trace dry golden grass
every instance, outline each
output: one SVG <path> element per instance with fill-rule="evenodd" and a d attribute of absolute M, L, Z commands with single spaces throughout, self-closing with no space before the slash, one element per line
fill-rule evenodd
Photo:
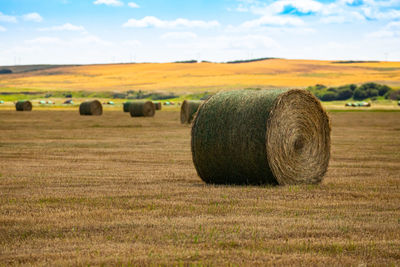
<path fill-rule="evenodd" d="M 370 81 L 384 83 L 396 87 L 400 87 L 400 62 L 383 62 L 340 64 L 329 61 L 272 59 L 258 62 L 235 64 L 207 63 L 194 64 L 170 63 L 160 64 L 156 63 L 136 64 L 96 65 L 63 67 L 9 75 L 1 75 L 0 80 L 0 88 L 24 88 L 50 90 L 82 90 L 105 91 L 122 91 L 133 90 L 158 91 L 167 90 L 178 93 L 212 91 L 217 91 L 223 89 L 229 89 L 251 87 L 267 88 L 272 87 L 304 87 L 319 83 L 331 86 L 335 86 L 352 83 L 362 83 Z"/>
<path fill-rule="evenodd" d="M 133 118 L 121 112 L 107 111 L 100 117 L 80 117 L 77 111 L 33 111 L 29 113 L 1 110 L 0 115 L 0 265 L 60 265 L 173 264 L 186 263 L 256 265 L 380 265 L 400 265 L 400 137 L 400 112 L 366 112 L 332 113 L 332 157 L 327 176 L 322 185 L 312 186 L 263 187 L 246 186 L 212 186 L 203 184 L 193 168 L 190 150 L 190 127 L 180 125 L 178 111 L 159 111 L 154 118 Z"/>

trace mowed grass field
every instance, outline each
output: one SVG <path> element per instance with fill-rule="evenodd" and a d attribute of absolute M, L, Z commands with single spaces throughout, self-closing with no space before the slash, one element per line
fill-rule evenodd
<path fill-rule="evenodd" d="M 0 90 L 6 91 L 21 90 L 25 91 L 34 90 L 59 90 L 113 91 L 120 92 L 132 90 L 171 92 L 177 93 L 216 92 L 220 90 L 251 88 L 269 88 L 278 87 L 301 88 L 317 84 L 323 84 L 329 86 L 338 86 L 346 84 L 372 82 L 383 83 L 396 88 L 400 88 L 400 62 L 359 62 L 351 63 L 311 60 L 298 60 L 270 59 L 255 62 L 236 64 L 214 63 L 152 63 L 130 64 L 98 65 L 74 66 L 61 66 L 55 68 L 51 66 L 38 66 L 41 70 L 23 72 L 0 76 Z"/>
<path fill-rule="evenodd" d="M 102 117 L 80 117 L 77 111 L 38 110 L 30 112 L 0 110 L 0 265 L 97 265 L 101 264 L 112 265 L 177 264 L 193 263 L 217 265 L 263 265 L 267 264 L 282 265 L 400 265 L 400 112 L 332 112 L 332 156 L 328 172 L 323 184 L 279 187 L 235 186 L 216 186 L 204 184 L 197 175 L 192 162 L 190 148 L 190 127 L 180 125 L 178 111 L 159 111 L 154 118 L 133 118 L 119 111 L 106 111 Z"/>

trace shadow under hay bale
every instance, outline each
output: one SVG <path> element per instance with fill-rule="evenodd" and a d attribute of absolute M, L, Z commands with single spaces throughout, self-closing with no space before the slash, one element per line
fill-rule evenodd
<path fill-rule="evenodd" d="M 102 104 L 97 100 L 92 100 L 94 101 L 89 101 L 81 103 L 79 109 L 80 116 L 81 115 L 93 115 L 98 116 L 102 115 L 103 111 Z"/>
<path fill-rule="evenodd" d="M 161 110 L 162 109 L 162 105 L 161 102 L 154 102 L 155 108 L 157 110 Z"/>
<path fill-rule="evenodd" d="M 15 108 L 16 106 L 16 111 L 31 111 L 32 109 L 32 103 L 29 101 L 18 101 L 17 103 L 16 101 Z"/>
<path fill-rule="evenodd" d="M 195 101 L 184 100 L 181 107 L 180 119 L 182 124 L 187 123 L 191 123 L 193 120 L 194 116 L 196 113 L 199 107 L 203 101 Z"/>
<path fill-rule="evenodd" d="M 131 117 L 153 117 L 155 114 L 155 108 L 154 104 L 150 101 L 137 101 L 135 102 L 131 102 L 129 108 Z"/>
<path fill-rule="evenodd" d="M 198 174 L 205 183 L 224 184 L 281 184 L 312 184 L 319 183 L 327 171 L 330 155 L 330 125 L 328 116 L 317 99 L 309 91 L 297 90 L 245 90 L 220 93 L 210 98 L 200 107 L 194 120 L 191 135 L 192 158 Z"/>

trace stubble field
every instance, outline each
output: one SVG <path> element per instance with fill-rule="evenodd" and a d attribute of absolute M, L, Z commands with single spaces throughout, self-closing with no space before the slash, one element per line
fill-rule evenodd
<path fill-rule="evenodd" d="M 23 264 L 58 265 L 173 264 L 196 263 L 218 265 L 234 264 L 243 265 L 253 264 L 378 265 L 400 265 L 400 112 L 331 112 L 332 126 L 332 157 L 326 178 L 321 185 L 275 187 L 237 186 L 214 186 L 204 184 L 197 175 L 191 160 L 190 143 L 190 127 L 180 125 L 178 111 L 159 111 L 154 118 L 131 118 L 127 113 L 107 110 L 102 117 L 80 117 L 77 111 L 46 110 L 27 112 L 0 110 L 0 265 Z"/>

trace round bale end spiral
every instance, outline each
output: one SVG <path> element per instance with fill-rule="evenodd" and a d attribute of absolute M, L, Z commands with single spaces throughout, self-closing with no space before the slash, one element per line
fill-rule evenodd
<path fill-rule="evenodd" d="M 17 101 L 15 105 L 16 111 L 31 111 L 32 109 L 32 103 L 29 101 Z"/>
<path fill-rule="evenodd" d="M 181 108 L 180 119 L 182 124 L 189 123 L 191 123 L 196 113 L 203 101 L 191 100 L 192 101 L 186 100 L 184 100 L 181 106 Z"/>
<path fill-rule="evenodd" d="M 199 109 L 193 123 L 191 135 L 191 146 L 194 165 L 200 178 L 207 183 L 220 184 L 249 184 L 253 185 L 268 184 L 282 185 L 293 184 L 315 184 L 321 182 L 327 170 L 330 156 L 330 124 L 328 116 L 317 99 L 307 90 L 244 90 L 219 93 L 207 100 Z"/>
<path fill-rule="evenodd" d="M 93 115 L 98 116 L 102 115 L 103 111 L 102 105 L 98 100 L 94 100 L 92 101 L 87 101 L 80 104 L 79 111 L 80 115 Z"/>
<path fill-rule="evenodd" d="M 134 102 L 131 102 L 129 108 L 131 117 L 153 117 L 155 114 L 155 106 L 152 101 L 138 101 Z"/>

